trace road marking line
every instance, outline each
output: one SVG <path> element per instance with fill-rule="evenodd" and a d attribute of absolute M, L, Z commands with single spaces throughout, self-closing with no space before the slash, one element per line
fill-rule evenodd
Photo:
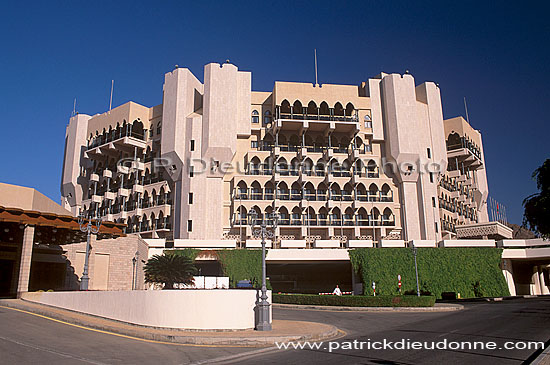
<path fill-rule="evenodd" d="M 227 347 L 244 348 L 251 347 L 253 346 L 239 345 L 223 345 L 191 344 L 186 344 L 169 342 L 163 341 L 153 340 L 130 336 L 102 330 L 92 328 L 74 324 L 53 318 L 43 315 L 20 309 L 0 305 L 0 308 L 4 308 L 28 314 L 63 324 L 82 329 L 95 332 L 116 336 L 129 339 L 152 343 L 181 346 L 206 347 Z"/>
<path fill-rule="evenodd" d="M 0 340 L 3 340 L 7 342 L 14 343 L 21 346 L 29 347 L 36 350 L 39 350 L 64 357 L 74 359 L 93 364 L 98 365 L 106 365 L 108 364 L 77 356 L 74 356 L 70 354 L 46 348 L 39 346 L 28 344 L 18 341 L 4 337 L 0 336 Z"/>

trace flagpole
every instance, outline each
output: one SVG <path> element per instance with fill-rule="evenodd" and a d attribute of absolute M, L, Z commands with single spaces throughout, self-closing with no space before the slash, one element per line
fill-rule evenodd
<path fill-rule="evenodd" d="M 317 58 L 316 49 L 314 49 L 315 61 L 315 85 L 318 86 L 318 81 L 317 64 Z"/>
<path fill-rule="evenodd" d="M 114 86 L 114 80 L 113 78 L 111 87 L 110 100 L 109 111 L 111 111 L 112 105 L 113 88 Z"/>

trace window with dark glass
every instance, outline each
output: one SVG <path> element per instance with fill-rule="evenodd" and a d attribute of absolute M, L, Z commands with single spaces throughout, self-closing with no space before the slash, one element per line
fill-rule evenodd
<path fill-rule="evenodd" d="M 252 123 L 259 123 L 259 114 L 257 110 L 254 110 L 252 113 L 252 118 L 251 116 Z"/>

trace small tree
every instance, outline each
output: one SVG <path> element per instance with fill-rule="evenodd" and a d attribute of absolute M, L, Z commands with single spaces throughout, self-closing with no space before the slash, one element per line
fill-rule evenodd
<path fill-rule="evenodd" d="M 546 159 L 546 161 L 538 168 L 534 171 L 532 176 L 536 181 L 537 187 L 541 191 L 528 197 L 523 201 L 524 211 L 524 216 L 523 225 L 545 238 L 550 238 L 550 159 Z"/>
<path fill-rule="evenodd" d="M 145 279 L 146 283 L 160 283 L 164 284 L 164 289 L 173 289 L 174 283 L 192 284 L 194 279 L 193 276 L 197 274 L 197 270 L 193 263 L 193 261 L 190 257 L 171 254 L 169 253 L 164 253 L 161 255 L 155 255 L 147 261 L 148 262 L 144 265 Z"/>

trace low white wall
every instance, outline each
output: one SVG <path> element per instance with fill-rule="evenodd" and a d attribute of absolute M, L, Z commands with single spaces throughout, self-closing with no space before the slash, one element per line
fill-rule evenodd
<path fill-rule="evenodd" d="M 550 245 L 550 240 L 544 240 L 540 238 L 535 238 L 537 239 L 525 239 L 505 240 L 497 241 L 497 246 L 500 247 L 527 247 L 546 246 Z"/>
<path fill-rule="evenodd" d="M 443 240 L 442 242 L 442 246 L 445 247 L 495 247 L 495 241 L 493 240 L 465 240 L 459 239 L 461 240 Z"/>
<path fill-rule="evenodd" d="M 380 247 L 384 248 L 391 247 L 405 247 L 405 243 L 404 240 L 380 240 Z"/>
<path fill-rule="evenodd" d="M 283 248 L 306 248 L 306 241 L 304 240 L 281 240 L 280 247 Z"/>
<path fill-rule="evenodd" d="M 338 240 L 316 240 L 313 247 L 316 248 L 339 248 L 340 246 L 340 241 Z"/>
<path fill-rule="evenodd" d="M 194 283 L 189 285 L 179 284 L 179 288 L 186 289 L 194 289 L 192 288 L 199 289 L 225 289 L 229 288 L 229 277 L 204 276 L 194 276 Z"/>
<path fill-rule="evenodd" d="M 246 240 L 246 248 L 260 248 L 262 247 L 261 240 Z M 271 248 L 272 246 L 272 241 L 270 240 L 265 240 L 266 242 L 266 248 Z"/>
<path fill-rule="evenodd" d="M 236 240 L 225 240 L 221 239 L 217 240 L 206 240 L 184 239 L 174 239 L 174 248 L 236 248 Z"/>
<path fill-rule="evenodd" d="M 31 292 L 23 294 L 22 299 L 29 301 L 135 324 L 156 327 L 209 330 L 220 329 L 244 329 L 255 328 L 255 304 L 260 292 L 255 290 L 235 289 L 189 290 L 115 291 L 50 292 Z M 271 291 L 268 296 L 271 303 Z"/>
<path fill-rule="evenodd" d="M 413 240 L 409 242 L 409 247 L 412 247 L 412 243 L 414 243 L 414 246 L 417 247 L 428 247 L 432 248 L 437 247 L 437 244 L 435 240 Z"/>
<path fill-rule="evenodd" d="M 374 247 L 373 240 L 349 240 L 348 243 L 348 248 L 360 248 L 365 247 L 370 248 Z"/>
<path fill-rule="evenodd" d="M 322 261 L 349 261 L 349 254 L 347 249 L 299 249 L 285 248 L 283 249 L 272 249 L 267 252 L 266 262 L 271 263 L 295 262 Z"/>

